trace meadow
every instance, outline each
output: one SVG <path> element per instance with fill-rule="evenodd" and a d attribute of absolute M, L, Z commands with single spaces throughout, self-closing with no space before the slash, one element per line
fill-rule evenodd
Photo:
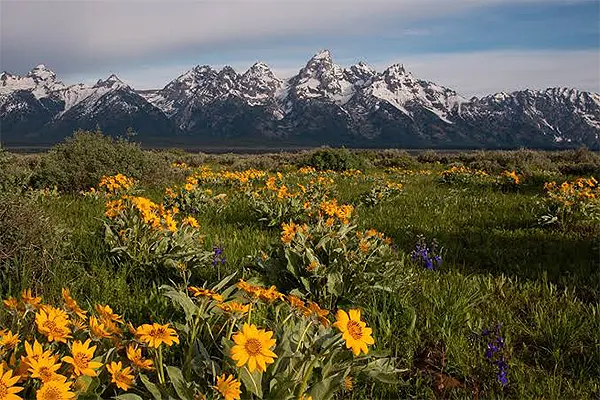
<path fill-rule="evenodd" d="M 600 399 L 600 155 L 585 149 L 551 152 L 525 150 L 411 154 L 398 150 L 319 149 L 290 153 L 242 155 L 189 153 L 179 150 L 148 151 L 129 141 L 111 139 L 97 132 L 80 132 L 43 154 L 23 155 L 0 150 L 0 326 L 0 399 L 147 399 L 246 399 L 554 398 Z"/>

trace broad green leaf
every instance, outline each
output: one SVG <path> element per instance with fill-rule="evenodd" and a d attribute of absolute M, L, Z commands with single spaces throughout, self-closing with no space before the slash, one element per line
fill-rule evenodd
<path fill-rule="evenodd" d="M 126 394 L 122 394 L 115 397 L 116 400 L 143 400 L 143 398 L 135 394 L 131 393 L 124 393 Z"/>
<path fill-rule="evenodd" d="M 194 394 L 189 388 L 183 377 L 181 370 L 179 368 L 172 366 L 167 366 L 166 369 L 170 379 L 177 394 L 181 399 L 193 400 Z"/>
<path fill-rule="evenodd" d="M 342 293 L 342 277 L 341 273 L 337 272 L 334 272 L 327 275 L 327 291 L 335 295 L 340 296 Z"/>
<path fill-rule="evenodd" d="M 162 395 L 158 387 L 148 379 L 146 375 L 142 374 L 140 374 L 140 379 L 146 388 L 154 398 L 156 400 L 162 400 Z"/>
<path fill-rule="evenodd" d="M 190 321 L 197 312 L 197 306 L 193 302 L 186 294 L 171 287 L 167 285 L 164 285 L 159 288 L 162 289 L 166 289 L 165 296 L 169 297 L 174 303 L 180 305 L 184 311 L 186 315 L 186 320 Z"/>
<path fill-rule="evenodd" d="M 313 399 L 325 400 L 330 399 L 334 396 L 335 392 L 340 389 L 342 380 L 342 374 L 336 374 L 317 383 L 310 388 L 310 394 Z"/>
<path fill-rule="evenodd" d="M 251 374 L 246 367 L 239 370 L 239 374 L 241 382 L 242 382 L 247 390 L 258 397 L 262 399 L 263 395 L 262 390 L 262 373 L 256 370 Z"/>

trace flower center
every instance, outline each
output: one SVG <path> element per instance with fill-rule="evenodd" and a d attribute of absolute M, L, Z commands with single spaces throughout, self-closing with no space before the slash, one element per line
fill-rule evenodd
<path fill-rule="evenodd" d="M 8 388 L 2 383 L 0 383 L 0 398 L 8 397 L 7 396 L 8 392 Z"/>
<path fill-rule="evenodd" d="M 89 356 L 83 353 L 79 353 L 75 355 L 75 361 L 77 365 L 81 368 L 87 368 L 89 364 L 90 358 Z"/>
<path fill-rule="evenodd" d="M 247 340 L 245 344 L 245 348 L 247 352 L 250 356 L 256 356 L 260 354 L 262 349 L 262 345 L 260 341 L 259 340 L 254 338 L 251 338 Z"/>
<path fill-rule="evenodd" d="M 51 379 L 53 374 L 52 375 L 52 371 L 47 367 L 41 367 L 39 371 L 39 375 L 43 383 Z"/>
<path fill-rule="evenodd" d="M 43 395 L 42 399 L 47 400 L 61 400 L 62 398 L 62 394 L 60 390 L 58 388 L 54 387 L 49 387 L 47 389 Z"/>
<path fill-rule="evenodd" d="M 358 322 L 351 320 L 347 323 L 347 329 L 350 335 L 353 339 L 358 340 L 362 338 L 362 329 L 360 326 Z"/>
<path fill-rule="evenodd" d="M 56 330 L 56 323 L 52 320 L 48 320 L 44 322 L 43 326 L 51 332 Z"/>
<path fill-rule="evenodd" d="M 151 332 L 150 336 L 157 338 L 163 338 L 167 336 L 166 330 L 165 329 L 161 327 L 162 328 L 158 328 L 152 332 Z"/>

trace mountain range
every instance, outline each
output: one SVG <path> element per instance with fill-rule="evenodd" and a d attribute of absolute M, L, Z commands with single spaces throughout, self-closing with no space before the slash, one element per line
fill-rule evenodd
<path fill-rule="evenodd" d="M 329 51 L 323 50 L 313 56 L 295 76 L 285 80 L 277 77 L 265 63 L 257 62 L 242 74 L 227 66 L 218 71 L 207 64 L 196 66 L 158 90 L 135 90 L 113 75 L 92 85 L 64 85 L 47 66 L 39 65 L 23 77 L 4 72 L 0 76 L 0 140 L 6 145 L 44 145 L 58 142 L 78 129 L 100 129 L 107 134 L 122 135 L 130 128 L 137 132 L 136 140 L 149 145 L 259 145 L 263 146 L 296 145 L 303 146 L 324 145 L 364 147 L 443 148 L 558 148 L 584 146 L 600 150 L 600 94 L 569 88 L 517 91 L 467 99 L 451 89 L 416 77 L 399 63 L 379 72 L 362 62 L 346 68 L 334 63 Z"/>

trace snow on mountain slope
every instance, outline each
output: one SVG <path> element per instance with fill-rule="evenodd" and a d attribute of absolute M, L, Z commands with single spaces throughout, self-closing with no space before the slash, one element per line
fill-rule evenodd
<path fill-rule="evenodd" d="M 289 88 L 288 96 L 292 96 L 296 99 L 306 100 L 311 99 L 319 99 L 329 101 L 339 105 L 343 105 L 349 101 L 355 93 L 356 89 L 352 82 L 348 80 L 344 70 L 342 67 L 334 63 L 328 50 L 323 50 L 312 57 L 308 62 L 305 67 L 301 69 L 297 75 L 289 80 Z"/>
<path fill-rule="evenodd" d="M 285 81 L 277 77 L 265 63 L 257 62 L 242 74 L 227 66 L 218 71 L 207 65 L 198 65 L 171 81 L 162 89 L 137 91 L 125 84 L 115 74 L 92 85 L 65 85 L 44 65 L 37 66 L 24 76 L 0 73 L 0 120 L 3 132 L 17 137 L 23 133 L 44 132 L 48 126 L 58 127 L 67 134 L 71 128 L 95 126 L 99 123 L 116 130 L 131 127 L 157 132 L 159 126 L 165 131 L 212 137 L 233 137 L 247 135 L 256 138 L 305 136 L 311 140 L 351 141 L 357 138 L 361 140 L 386 140 L 391 144 L 410 143 L 414 139 L 418 145 L 463 141 L 464 145 L 517 146 L 521 145 L 544 146 L 560 143 L 577 143 L 600 147 L 600 95 L 568 88 L 557 88 L 499 93 L 479 98 L 466 99 L 450 89 L 415 77 L 400 64 L 395 64 L 379 73 L 363 62 L 344 68 L 334 62 L 328 49 L 314 55 L 296 75 Z"/>
<path fill-rule="evenodd" d="M 56 78 L 56 74 L 44 65 L 40 64 L 31 70 L 27 75 L 22 77 L 4 72 L 0 75 L 0 95 L 5 95 L 19 90 L 30 91 L 38 99 L 49 97 L 51 93 L 65 88 L 64 84 Z"/>
<path fill-rule="evenodd" d="M 399 64 L 395 64 L 387 68 L 383 73 L 376 76 L 370 85 L 366 88 L 365 92 L 376 98 L 386 101 L 407 115 L 412 117 L 412 113 L 408 108 L 418 106 L 423 107 L 436 115 L 442 120 L 447 123 L 452 123 L 451 119 L 453 112 L 458 111 L 461 104 L 466 103 L 468 100 L 459 95 L 455 92 L 431 82 L 415 79 L 411 73 L 406 71 L 403 65 Z"/>

